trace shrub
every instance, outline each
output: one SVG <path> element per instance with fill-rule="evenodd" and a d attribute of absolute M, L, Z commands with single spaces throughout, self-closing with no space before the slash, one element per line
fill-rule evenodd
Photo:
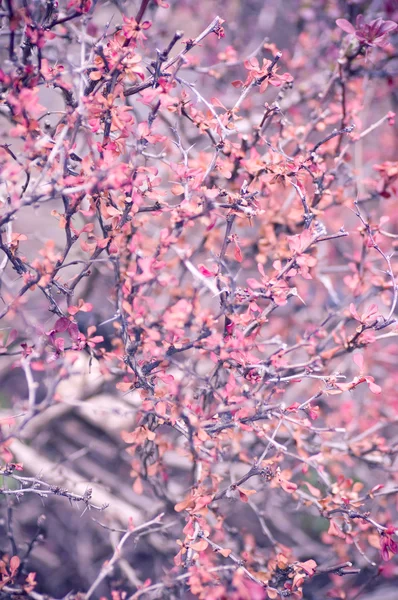
<path fill-rule="evenodd" d="M 73 591 L 77 598 L 185 598 L 220 599 L 331 598 L 387 597 L 390 580 L 397 582 L 396 503 L 397 348 L 395 250 L 398 221 L 396 206 L 398 164 L 394 159 L 397 8 L 393 2 L 210 2 L 147 0 L 138 3 L 85 0 L 23 2 L 2 1 L 1 136 L 1 350 L 3 390 L 2 444 L 4 509 L 0 596 L 41 598 Z M 80 415 L 100 393 L 107 394 L 95 426 L 104 436 L 112 416 L 119 415 L 123 444 L 107 476 L 98 459 L 89 485 L 108 482 L 112 493 L 74 489 L 81 481 L 74 472 L 96 444 L 94 432 L 77 428 L 73 437 L 82 443 L 61 486 L 53 483 L 51 470 L 61 457 L 54 450 L 71 406 Z M 65 520 L 66 498 L 85 519 L 70 548 L 55 525 L 45 538 L 44 516 Z M 117 503 L 127 476 L 131 478 L 131 514 L 125 514 Z M 48 551 L 68 575 L 49 575 L 42 553 Z M 117 534 L 112 551 L 106 539 Z"/>

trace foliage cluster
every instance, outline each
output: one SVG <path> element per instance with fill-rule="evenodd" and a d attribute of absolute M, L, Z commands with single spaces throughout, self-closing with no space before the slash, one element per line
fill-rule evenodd
<path fill-rule="evenodd" d="M 394 108 L 397 102 L 396 2 L 386 1 L 200 2 L 190 0 L 97 1 L 7 0 L 0 2 L 2 68 L 0 72 L 0 192 L 1 366 L 4 385 L 1 430 L 3 521 L 0 597 L 40 599 L 57 585 L 32 568 L 38 548 L 53 543 L 38 530 L 27 540 L 13 531 L 23 506 L 34 512 L 33 496 L 64 510 L 68 500 L 87 515 L 97 511 L 99 534 L 118 533 L 114 550 L 98 561 L 96 576 L 72 586 L 76 598 L 193 598 L 216 600 L 327 598 L 353 600 L 396 581 L 398 377 L 396 247 L 398 236 L 396 136 Z M 64 404 L 83 407 L 100 388 L 112 399 L 100 410 L 104 422 L 116 411 L 112 398 L 128 404 L 121 452 L 128 458 L 132 490 L 137 500 L 129 521 L 110 514 L 94 494 L 52 484 L 39 463 L 26 467 L 36 443 L 26 437 L 30 427 Z M 77 375 L 94 369 L 99 385 L 73 393 Z M 146 565 L 135 558 L 142 542 L 150 549 Z M 19 375 L 16 389 L 6 383 L 9 372 Z"/>

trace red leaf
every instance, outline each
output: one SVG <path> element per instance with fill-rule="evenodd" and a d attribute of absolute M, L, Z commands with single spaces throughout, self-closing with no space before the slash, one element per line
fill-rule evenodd
<path fill-rule="evenodd" d="M 205 267 L 205 265 L 201 264 L 197 266 L 199 267 L 198 268 L 199 272 L 206 277 L 214 277 L 216 274 Z"/>
<path fill-rule="evenodd" d="M 294 483 L 286 480 L 282 478 L 280 478 L 280 484 L 283 490 L 287 492 L 288 493 L 294 493 L 297 489 L 298 486 Z"/>
<path fill-rule="evenodd" d="M 80 340 L 81 339 L 81 335 L 77 325 L 78 324 L 74 323 L 69 322 L 70 324 L 68 330 L 68 332 L 72 340 L 75 341 L 75 342 Z"/>
<path fill-rule="evenodd" d="M 236 244 L 234 255 L 236 260 L 240 263 L 242 262 L 243 258 L 241 250 L 239 246 L 237 245 Z"/>
<path fill-rule="evenodd" d="M 256 493 L 256 490 L 251 490 L 238 487 L 238 490 L 240 498 L 243 502 L 247 503 L 250 496 Z"/>
<path fill-rule="evenodd" d="M 311 559 L 304 562 L 298 563 L 298 567 L 299 565 L 310 577 L 314 574 L 317 567 L 317 563 L 313 560 Z"/>
<path fill-rule="evenodd" d="M 345 535 L 333 520 L 334 519 L 331 519 L 328 531 L 328 534 L 332 536 L 338 537 L 342 539 L 345 539 Z"/>
<path fill-rule="evenodd" d="M 65 317 L 60 317 L 56 322 L 54 326 L 54 330 L 57 334 L 59 332 L 63 332 L 67 331 L 70 326 L 71 322 L 70 320 Z"/>

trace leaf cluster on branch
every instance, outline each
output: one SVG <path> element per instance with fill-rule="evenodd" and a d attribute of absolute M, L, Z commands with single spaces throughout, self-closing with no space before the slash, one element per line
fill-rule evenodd
<path fill-rule="evenodd" d="M 24 551 L 13 529 L 19 508 L 38 496 L 44 505 L 65 502 L 105 519 L 107 510 L 88 486 L 83 494 L 48 482 L 41 470 L 22 476 L 15 439 L 36 446 L 29 432 L 52 411 L 68 403 L 80 410 L 99 389 L 130 405 L 120 437 L 135 496 L 142 497 L 140 521 L 96 523 L 97 530 L 119 535 L 112 551 L 78 593 L 75 598 L 196 598 L 210 600 L 334 598 L 352 600 L 397 576 L 397 496 L 397 267 L 394 253 L 398 236 L 395 108 L 397 10 L 388 2 L 322 2 L 232 2 L 204 2 L 182 1 L 144 0 L 140 2 L 73 0 L 68 2 L 7 0 L 0 2 L 2 66 L 0 70 L 0 357 L 5 400 L 1 423 L 2 495 L 4 507 L 0 597 L 43 599 L 57 585 L 29 568 L 37 550 L 48 542 L 38 530 Z M 144 535 L 151 560 L 126 560 L 126 547 L 139 548 Z M 95 389 L 73 386 L 86 367 L 99 374 Z M 104 423 L 116 410 L 111 401 L 102 411 Z M 17 373 L 18 386 L 6 385 L 9 372 Z M 76 463 L 91 450 L 87 443 L 76 455 Z M 288 35 L 277 33 L 281 21 Z"/>

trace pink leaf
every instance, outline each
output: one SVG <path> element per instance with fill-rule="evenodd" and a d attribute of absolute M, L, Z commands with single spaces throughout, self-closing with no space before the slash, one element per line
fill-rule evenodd
<path fill-rule="evenodd" d="M 20 560 L 18 556 L 13 556 L 10 560 L 10 569 L 12 574 L 15 574 L 20 565 Z"/>
<path fill-rule="evenodd" d="M 7 340 L 6 347 L 10 346 L 16 339 L 18 335 L 18 331 L 16 329 L 12 329 L 9 334 Z"/>
<path fill-rule="evenodd" d="M 361 320 L 361 319 L 358 313 L 354 304 L 352 303 L 351 303 L 349 308 L 350 308 L 351 315 L 352 315 L 354 319 L 360 322 Z"/>
<path fill-rule="evenodd" d="M 340 539 L 345 539 L 345 535 L 338 526 L 333 519 L 331 519 L 328 531 L 328 534 L 332 536 L 342 538 Z"/>
<path fill-rule="evenodd" d="M 55 347 L 59 353 L 62 353 L 64 351 L 65 341 L 63 338 L 57 338 L 54 343 Z"/>
<path fill-rule="evenodd" d="M 310 577 L 314 574 L 317 567 L 317 563 L 313 560 L 311 559 L 304 562 L 298 563 L 298 567 L 299 565 Z"/>
<path fill-rule="evenodd" d="M 67 331 L 71 323 L 71 321 L 65 317 L 60 317 L 56 322 L 54 326 L 54 332 L 58 333 Z"/>
<path fill-rule="evenodd" d="M 373 378 L 371 377 L 365 377 L 366 380 L 368 384 L 368 386 L 371 392 L 378 395 L 379 394 L 382 392 L 382 388 L 374 382 Z"/>
<path fill-rule="evenodd" d="M 354 363 L 358 366 L 361 371 L 363 370 L 364 360 L 364 358 L 362 354 L 357 353 L 353 355 L 353 359 Z"/>
<path fill-rule="evenodd" d="M 214 277 L 216 274 L 205 267 L 205 265 L 201 264 L 197 266 L 199 267 L 198 268 L 199 272 L 206 277 Z"/>
<path fill-rule="evenodd" d="M 81 336 L 80 332 L 76 323 L 71 323 L 70 321 L 70 325 L 68 329 L 68 332 L 70 336 L 73 341 L 79 341 Z"/>
<path fill-rule="evenodd" d="M 239 246 L 237 244 L 235 247 L 234 256 L 237 261 L 241 263 L 243 260 L 243 258 L 241 250 Z"/>
<path fill-rule="evenodd" d="M 337 26 L 341 29 L 347 33 L 352 34 L 356 33 L 355 32 L 355 28 L 350 22 L 345 19 L 337 19 L 336 22 Z"/>

